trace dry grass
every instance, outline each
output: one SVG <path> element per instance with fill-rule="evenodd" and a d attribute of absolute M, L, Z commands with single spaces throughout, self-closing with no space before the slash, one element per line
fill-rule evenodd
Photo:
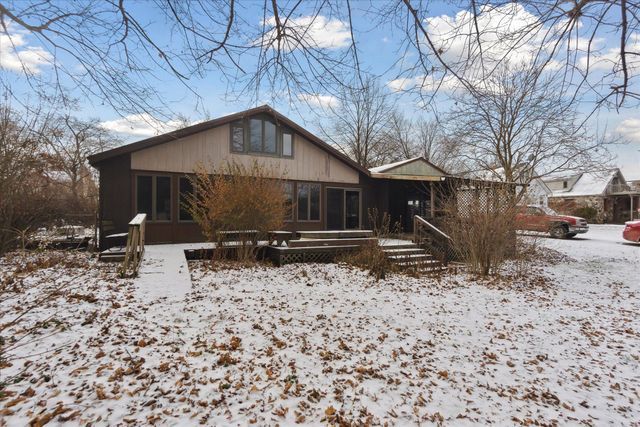
<path fill-rule="evenodd" d="M 385 278 L 387 273 L 394 272 L 399 270 L 395 264 L 389 260 L 382 247 L 377 242 L 367 243 L 355 252 L 346 254 L 339 257 L 339 262 L 343 262 L 368 271 L 373 276 L 378 280 Z M 400 233 L 401 228 L 399 223 L 392 224 L 389 214 L 385 213 L 380 216 L 376 208 L 368 210 L 369 222 L 376 238 L 381 239 L 387 238 Z"/>

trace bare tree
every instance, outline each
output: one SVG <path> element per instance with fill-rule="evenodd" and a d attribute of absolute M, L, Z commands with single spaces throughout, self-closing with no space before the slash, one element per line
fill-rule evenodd
<path fill-rule="evenodd" d="M 52 152 L 51 166 L 57 170 L 63 172 L 67 177 L 71 200 L 70 209 L 81 209 L 85 204 L 87 196 L 86 191 L 81 191 L 83 187 L 92 184 L 93 176 L 86 159 L 90 154 L 101 151 L 114 146 L 121 142 L 111 132 L 101 127 L 98 120 L 81 120 L 66 114 L 56 119 L 53 129 L 45 135 L 47 147 Z M 90 207 L 84 206 L 89 209 L 87 213 L 93 212 Z"/>
<path fill-rule="evenodd" d="M 455 104 L 447 119 L 451 137 L 461 141 L 464 147 L 459 154 L 474 169 L 494 174 L 493 179 L 526 184 L 533 179 L 554 173 L 606 167 L 611 158 L 606 146 L 614 141 L 596 137 L 587 132 L 578 119 L 578 113 L 571 101 L 566 99 L 558 89 L 558 83 L 551 79 L 539 78 L 539 70 L 522 66 L 503 70 L 491 76 L 472 93 L 467 93 L 457 96 Z"/>
<path fill-rule="evenodd" d="M 418 153 L 414 125 L 412 121 L 408 119 L 401 113 L 397 110 L 394 110 L 389 118 L 388 128 L 385 133 L 385 137 L 387 144 L 391 150 L 391 160 L 396 161 L 403 160 L 415 157 Z"/>
<path fill-rule="evenodd" d="M 445 131 L 444 125 L 437 120 L 433 119 L 430 120 L 422 118 L 417 120 L 416 129 L 416 144 L 418 153 L 431 163 L 452 174 L 460 172 L 465 169 L 464 163 L 461 154 L 463 148 L 457 138 L 449 137 Z"/>
<path fill-rule="evenodd" d="M 264 95 L 281 98 L 283 93 L 295 100 L 299 94 L 340 94 L 351 81 L 361 88 L 368 64 L 359 51 L 359 36 L 368 30 L 372 22 L 390 30 L 397 28 L 398 55 L 385 65 L 398 69 L 399 86 L 420 96 L 428 107 L 436 91 L 453 83 L 474 92 L 476 83 L 490 76 L 512 57 L 525 55 L 540 68 L 551 70 L 563 84 L 558 89 L 575 97 L 596 93 L 598 105 L 611 103 L 615 107 L 638 104 L 640 97 L 635 85 L 640 64 L 640 3 L 624 0 L 614 2 L 602 0 L 587 1 L 527 0 L 523 2 L 463 0 L 454 19 L 435 21 L 430 2 L 420 0 L 362 4 L 347 0 L 326 0 L 318 2 L 285 2 L 274 0 L 247 7 L 234 0 L 161 0 L 141 6 L 121 0 L 82 0 L 71 2 L 4 0 L 0 4 L 0 32 L 10 40 L 6 44 L 35 90 L 51 87 L 62 93 L 76 89 L 89 97 L 109 104 L 122 114 L 148 112 L 157 117 L 168 109 L 158 83 L 170 78 L 177 80 L 199 100 L 191 82 L 211 71 L 219 72 L 236 94 L 251 94 L 253 99 L 264 99 Z M 20 39 L 25 33 L 34 38 L 40 50 L 23 55 Z M 53 69 L 51 73 L 37 72 L 32 63 L 34 52 Z M 336 37 L 326 38 L 328 26 L 339 29 Z M 157 19 L 149 20 L 149 7 Z M 169 44 L 165 38 L 167 33 L 172 34 Z"/>
<path fill-rule="evenodd" d="M 626 0 L 614 2 L 602 0 L 587 1 L 528 0 L 519 2 L 507 1 L 471 0 L 461 3 L 459 12 L 451 18 L 441 19 L 431 16 L 430 1 L 403 1 L 379 8 L 380 23 L 393 22 L 403 33 L 400 51 L 403 55 L 398 80 L 402 89 L 419 95 L 425 105 L 431 105 L 435 92 L 457 86 L 474 93 L 477 83 L 489 77 L 516 58 L 525 59 L 540 69 L 553 73 L 562 84 L 556 88 L 571 98 L 578 99 L 583 95 L 595 96 L 597 106 L 605 104 L 617 107 L 638 105 L 640 94 L 633 83 L 638 79 L 640 48 L 640 3 Z"/>
<path fill-rule="evenodd" d="M 41 155 L 45 149 L 42 136 L 50 130 L 51 117 L 41 108 L 18 112 L 12 109 L 9 103 L 5 102 L 0 107 L 0 254 L 14 246 L 17 240 L 25 231 L 38 225 L 56 213 L 52 211 L 50 202 L 52 196 L 42 172 L 46 166 Z"/>
<path fill-rule="evenodd" d="M 357 89 L 348 88 L 343 94 L 340 105 L 336 107 L 329 107 L 329 125 L 320 125 L 321 130 L 326 139 L 358 163 L 367 168 L 382 164 L 394 157 L 394 148 L 387 138 L 387 133 L 394 108 L 383 88 L 374 79 L 368 79 L 363 82 L 363 86 Z"/>

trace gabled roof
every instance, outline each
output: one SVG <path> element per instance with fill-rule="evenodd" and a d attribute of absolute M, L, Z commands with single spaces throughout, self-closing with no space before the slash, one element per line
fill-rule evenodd
<path fill-rule="evenodd" d="M 597 196 L 604 195 L 613 178 L 620 174 L 619 168 L 606 171 L 585 172 L 584 171 L 570 188 L 554 191 L 550 197 L 566 197 L 589 196 Z M 547 182 L 560 180 L 557 178 L 546 180 Z"/>
<path fill-rule="evenodd" d="M 211 129 L 222 125 L 260 113 L 271 115 L 276 121 L 284 124 L 317 146 L 353 168 L 369 176 L 369 171 L 336 149 L 277 111 L 268 105 L 263 105 L 258 107 L 200 123 L 167 133 L 125 145 L 109 150 L 91 155 L 88 158 L 90 164 L 95 167 L 104 161 L 118 156 L 130 153 L 173 141 L 191 135 Z"/>
<path fill-rule="evenodd" d="M 429 176 L 447 176 L 448 173 L 427 160 L 421 156 L 412 158 L 371 168 L 369 170 L 373 175 L 377 174 L 394 175 L 394 174 L 401 175 L 421 175 L 423 174 Z M 426 174 L 418 170 L 415 172 L 409 172 L 407 168 L 402 168 L 414 163 L 422 163 L 423 168 L 430 172 L 436 171 L 436 174 L 432 173 Z"/>

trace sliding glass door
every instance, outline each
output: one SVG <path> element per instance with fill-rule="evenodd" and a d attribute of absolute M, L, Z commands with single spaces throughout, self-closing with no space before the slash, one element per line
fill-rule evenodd
<path fill-rule="evenodd" d="M 360 229 L 361 213 L 361 209 L 360 190 L 347 189 L 341 188 L 327 188 L 326 195 L 326 207 L 327 229 L 330 230 L 356 229 Z"/>

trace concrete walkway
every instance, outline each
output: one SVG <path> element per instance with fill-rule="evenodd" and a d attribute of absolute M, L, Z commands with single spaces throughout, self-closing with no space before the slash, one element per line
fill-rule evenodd
<path fill-rule="evenodd" d="M 194 243 L 190 244 L 180 244 L 146 245 L 138 276 L 134 280 L 138 291 L 146 298 L 156 298 L 165 297 L 173 299 L 182 299 L 191 289 L 191 281 L 187 262 L 184 251 L 188 249 L 200 249 L 209 248 L 214 245 L 207 243 Z"/>

